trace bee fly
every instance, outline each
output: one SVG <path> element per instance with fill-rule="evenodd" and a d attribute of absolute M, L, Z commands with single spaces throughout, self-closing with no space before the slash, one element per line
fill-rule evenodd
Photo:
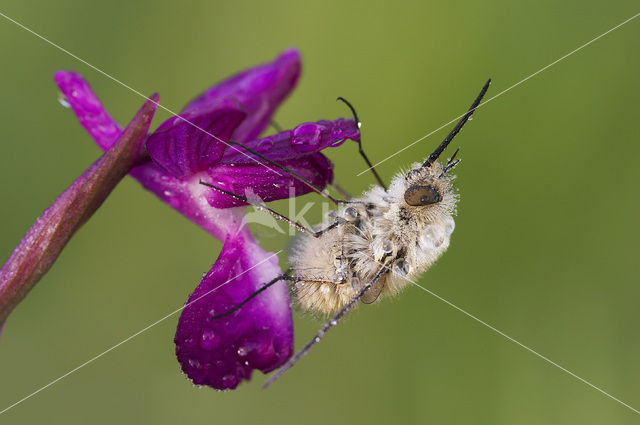
<path fill-rule="evenodd" d="M 470 118 L 480 103 L 490 84 L 488 80 L 466 113 L 438 147 L 421 163 L 413 163 L 410 171 L 395 175 L 387 189 L 362 149 L 361 141 L 358 140 L 359 152 L 371 170 L 379 185 L 370 189 L 359 198 L 339 200 L 324 192 L 294 172 L 242 145 L 231 142 L 300 180 L 336 205 L 331 221 L 309 229 L 260 204 L 253 203 L 246 198 L 204 182 L 200 183 L 254 206 L 273 215 L 276 219 L 283 220 L 301 232 L 294 241 L 289 259 L 291 269 L 263 286 L 231 310 L 214 317 L 222 317 L 232 314 L 256 296 L 280 280 L 290 281 L 301 309 L 332 316 L 313 338 L 266 381 L 263 388 L 270 385 L 289 369 L 319 341 L 329 329 L 337 325 L 341 318 L 358 303 L 371 304 L 385 296 L 397 293 L 432 265 L 447 248 L 455 225 L 453 218 L 458 197 L 453 191 L 451 171 L 461 160 L 455 159 L 458 149 L 445 164 L 436 161 L 452 140 Z M 360 122 L 353 106 L 343 98 L 339 98 L 350 108 L 359 127 Z"/>

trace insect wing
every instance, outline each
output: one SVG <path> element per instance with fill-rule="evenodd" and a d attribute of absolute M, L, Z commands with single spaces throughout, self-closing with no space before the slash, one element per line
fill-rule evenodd
<path fill-rule="evenodd" d="M 361 298 L 361 302 L 365 304 L 371 304 L 375 302 L 378 298 L 383 289 L 384 289 L 385 279 L 378 279 L 363 295 Z M 361 281 L 357 288 L 354 286 L 354 290 L 358 291 L 363 288 L 365 282 Z"/>

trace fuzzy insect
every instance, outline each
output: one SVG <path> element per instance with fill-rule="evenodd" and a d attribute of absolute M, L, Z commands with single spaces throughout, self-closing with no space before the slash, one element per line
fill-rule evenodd
<path fill-rule="evenodd" d="M 379 184 L 355 199 L 338 200 L 323 192 L 290 170 L 243 146 L 239 146 L 304 182 L 317 192 L 336 204 L 337 208 L 331 215 L 333 219 L 312 229 L 308 229 L 263 205 L 252 204 L 257 208 L 268 212 L 278 219 L 284 220 L 302 232 L 293 242 L 289 260 L 291 269 L 267 283 L 241 303 L 229 311 L 214 317 L 224 317 L 236 311 L 253 298 L 280 280 L 292 282 L 297 303 L 304 310 L 332 316 L 314 337 L 267 380 L 263 387 L 269 386 L 290 368 L 318 342 L 330 328 L 336 326 L 342 317 L 359 303 L 370 304 L 382 298 L 399 292 L 433 264 L 448 247 L 455 225 L 453 217 L 458 197 L 453 188 L 450 172 L 461 160 L 456 158 L 457 150 L 444 165 L 436 161 L 479 105 L 490 84 L 488 80 L 466 113 L 438 147 L 423 163 L 414 163 L 409 171 L 396 174 L 387 189 L 363 151 L 359 140 L 359 151 L 369 166 Z M 246 198 L 201 181 L 201 183 L 244 202 L 252 203 Z M 354 109 L 346 100 L 339 98 L 351 108 L 356 122 L 360 123 Z"/>

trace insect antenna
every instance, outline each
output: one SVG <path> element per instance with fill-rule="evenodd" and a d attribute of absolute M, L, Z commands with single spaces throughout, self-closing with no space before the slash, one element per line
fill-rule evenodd
<path fill-rule="evenodd" d="M 455 159 L 460 150 L 460 148 L 458 148 L 454 153 L 448 160 L 444 167 L 442 172 L 439 177 L 440 177 L 444 176 L 447 172 L 456 167 L 461 161 L 461 159 Z"/>
<path fill-rule="evenodd" d="M 460 148 L 457 148 L 453 155 L 449 158 L 446 165 L 448 166 L 449 165 L 453 162 L 460 150 Z"/>
<path fill-rule="evenodd" d="M 300 358 L 307 354 L 315 344 L 319 342 L 332 327 L 336 326 L 345 314 L 352 309 L 355 305 L 363 296 L 388 270 L 388 265 L 384 264 L 381 268 L 371 280 L 337 313 L 327 322 L 324 325 L 308 343 L 293 356 L 282 366 L 274 372 L 274 373 L 265 383 L 262 387 L 264 389 L 271 385 L 300 360 Z"/>
<path fill-rule="evenodd" d="M 362 156 L 366 163 L 369 168 L 372 172 L 379 185 L 386 191 L 387 189 L 384 183 L 374 167 L 366 155 L 362 147 L 361 136 L 357 141 L 360 155 Z M 361 122 L 359 119 L 356 111 L 352 104 L 342 97 L 338 97 L 337 100 L 341 101 L 347 105 L 351 111 L 359 129 L 361 126 Z"/>
<path fill-rule="evenodd" d="M 461 159 L 458 159 L 449 163 L 444 167 L 442 172 L 440 176 L 442 176 L 452 169 L 456 167 L 461 161 Z"/>
<path fill-rule="evenodd" d="M 425 162 L 424 162 L 422 167 L 429 167 L 442 153 L 453 139 L 458 133 L 473 114 L 476 108 L 477 108 L 488 89 L 492 79 L 488 79 L 482 88 L 479 94 L 473 102 L 469 109 L 443 141 L 429 156 Z"/>

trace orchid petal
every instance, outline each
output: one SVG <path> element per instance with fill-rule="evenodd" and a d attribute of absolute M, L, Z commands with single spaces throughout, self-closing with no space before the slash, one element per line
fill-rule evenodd
<path fill-rule="evenodd" d="M 208 169 L 203 181 L 227 191 L 248 198 L 252 200 L 256 198 L 263 202 L 267 202 L 299 196 L 311 192 L 313 189 L 289 173 L 268 164 L 259 164 L 248 163 L 244 164 L 219 164 Z M 279 164 L 294 172 L 321 190 L 333 180 L 332 164 L 321 152 L 286 161 L 280 161 Z M 210 205 L 216 208 L 228 208 L 248 204 L 212 188 L 207 191 L 206 197 Z"/>
<path fill-rule="evenodd" d="M 293 90 L 299 78 L 301 67 L 300 53 L 294 49 L 289 49 L 281 54 L 272 62 L 257 66 L 236 75 L 212 87 L 187 105 L 184 109 L 185 112 L 202 108 L 213 109 L 224 102 L 234 101 L 241 105 L 248 116 L 232 135 L 234 141 L 243 142 L 255 139 L 268 125 L 277 107 Z"/>
<path fill-rule="evenodd" d="M 266 137 L 244 143 L 246 147 L 268 157 L 271 160 L 279 161 L 292 159 L 320 151 L 328 147 L 338 147 L 348 139 L 356 141 L 360 140 L 360 133 L 356 122 L 351 119 L 340 118 L 332 121 L 324 120 L 311 123 L 303 123 L 290 130 L 285 131 Z M 257 157 L 241 149 L 237 150 L 227 149 L 219 162 L 225 164 L 242 163 L 254 162 Z"/>
<path fill-rule="evenodd" d="M 282 365 L 293 352 L 293 325 L 286 283 L 278 282 L 232 314 L 214 320 L 212 316 L 227 312 L 246 299 L 264 284 L 281 274 L 275 255 L 266 253 L 255 242 L 246 231 L 228 237 L 216 262 L 189 298 L 181 315 L 174 340 L 178 359 L 184 372 L 197 385 L 207 385 L 220 390 L 233 389 L 243 380 L 250 380 L 253 368 L 267 373 Z"/>
<path fill-rule="evenodd" d="M 221 159 L 225 149 L 229 146 L 226 142 L 230 139 L 231 135 L 246 116 L 244 112 L 233 106 L 211 108 L 207 111 L 202 108 L 192 109 L 166 121 L 157 128 L 149 137 L 146 144 L 149 154 L 154 161 L 170 174 L 179 178 L 184 178 L 201 171 L 216 163 Z"/>
<path fill-rule="evenodd" d="M 55 81 L 64 96 L 66 101 L 75 113 L 80 123 L 89 133 L 94 139 L 102 150 L 107 150 L 112 146 L 121 134 L 122 130 L 120 126 L 108 113 L 92 90 L 87 81 L 78 73 L 71 71 L 57 71 L 54 76 Z"/>

